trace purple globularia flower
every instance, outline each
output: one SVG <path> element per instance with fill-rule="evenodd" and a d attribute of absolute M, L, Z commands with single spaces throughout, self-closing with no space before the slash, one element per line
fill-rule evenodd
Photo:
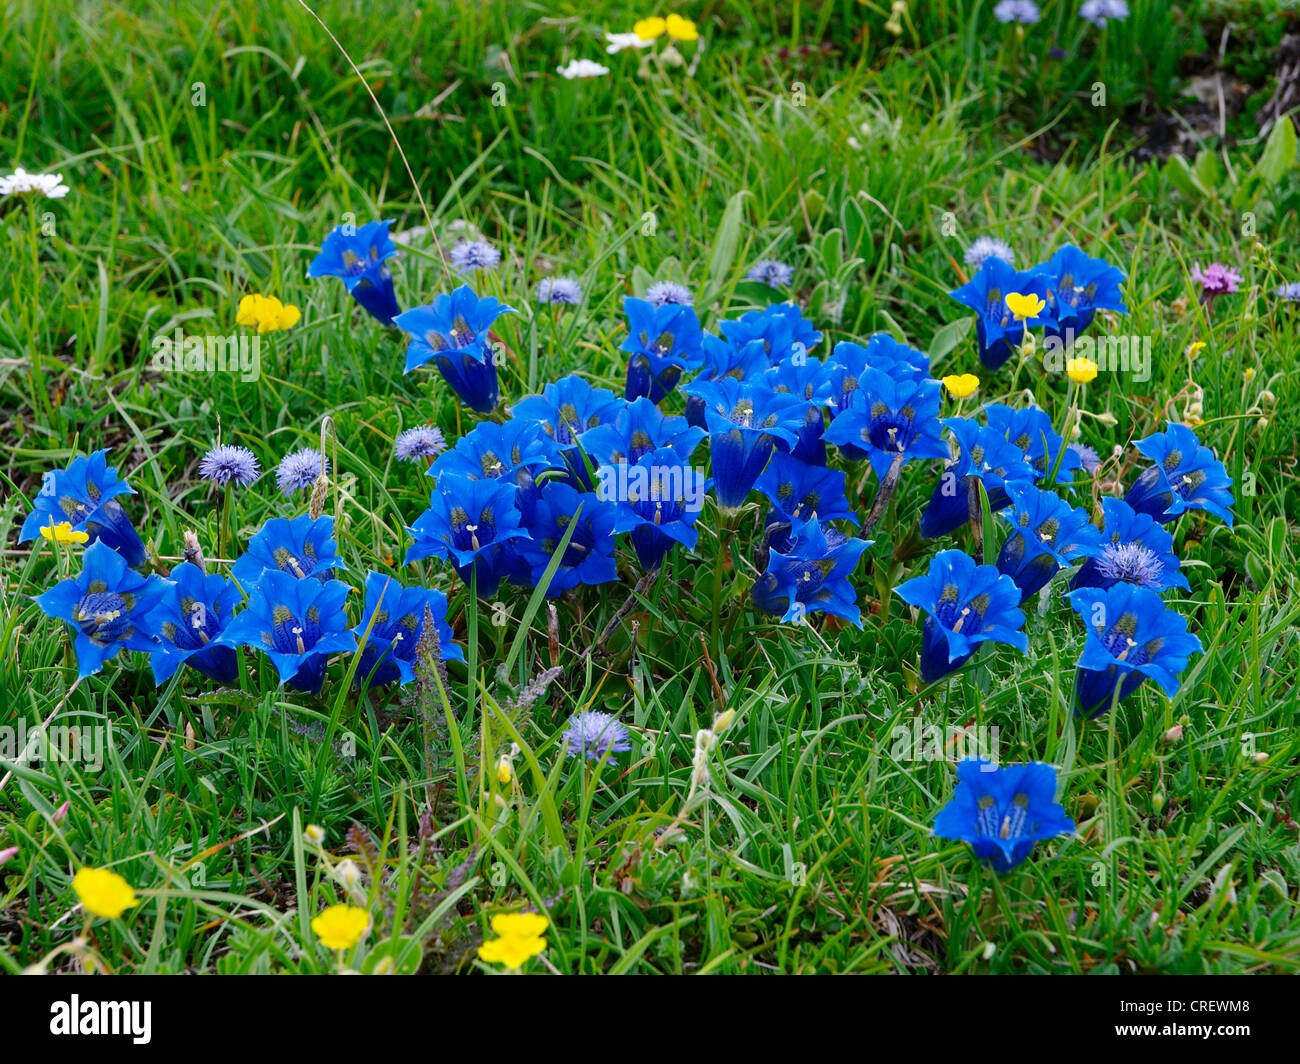
<path fill-rule="evenodd" d="M 1009 265 L 1014 266 L 1015 262 L 1015 252 L 1007 243 L 999 238 L 983 235 L 974 240 L 964 254 L 964 262 L 978 270 L 985 260 L 991 257 L 1000 259 Z"/>
<path fill-rule="evenodd" d="M 453 247 L 449 254 L 450 263 L 454 271 L 462 275 L 471 273 L 475 270 L 493 271 L 500 262 L 501 254 L 493 245 L 483 240 L 461 241 Z"/>
<path fill-rule="evenodd" d="M 626 727 L 612 715 L 599 711 L 589 710 L 573 715 L 569 720 L 559 740 L 569 756 L 583 757 L 591 761 L 599 761 L 615 753 L 629 752 L 631 748 Z"/>
<path fill-rule="evenodd" d="M 556 305 L 576 305 L 582 301 L 582 290 L 578 281 L 572 278 L 564 277 L 555 278 L 544 278 L 537 283 L 534 293 L 538 302 Z"/>
<path fill-rule="evenodd" d="M 777 260 L 765 259 L 756 263 L 746 274 L 748 280 L 763 283 L 774 289 L 790 285 L 793 275 L 793 267 Z"/>
<path fill-rule="evenodd" d="M 288 455 L 281 461 L 276 472 L 277 487 L 286 498 L 301 490 L 309 490 L 323 471 L 328 474 L 329 466 L 328 459 L 322 457 L 321 452 L 313 448 L 303 448 Z"/>
<path fill-rule="evenodd" d="M 1278 287 L 1275 291 L 1275 295 L 1282 299 L 1290 301 L 1300 301 L 1300 282 L 1289 282 Z"/>
<path fill-rule="evenodd" d="M 424 459 L 432 459 L 446 449 L 446 442 L 441 430 L 432 426 L 418 426 L 399 433 L 394 442 L 394 455 L 397 460 L 414 462 Z"/>
<path fill-rule="evenodd" d="M 201 460 L 198 469 L 200 476 L 221 486 L 233 482 L 242 486 L 250 485 L 258 479 L 260 472 L 258 461 L 252 451 L 245 447 L 229 445 L 217 445 L 209 450 Z"/>
<path fill-rule="evenodd" d="M 1127 19 L 1130 13 L 1126 0 L 1085 0 L 1079 10 L 1079 14 L 1084 20 L 1101 29 L 1106 28 L 1108 19 L 1123 20 Z"/>
<path fill-rule="evenodd" d="M 1219 263 L 1212 263 L 1203 269 L 1198 264 L 1191 275 L 1192 280 L 1202 286 L 1201 301 L 1207 308 L 1212 306 L 1215 300 L 1222 295 L 1235 293 L 1239 290 L 1242 279 L 1241 275 L 1231 268 Z"/>
<path fill-rule="evenodd" d="M 667 305 L 686 306 L 693 306 L 693 296 L 689 288 L 679 283 L 668 281 L 661 281 L 651 284 L 645 294 L 645 300 L 657 308 Z"/>
<path fill-rule="evenodd" d="M 999 22 L 1006 23 L 1035 24 L 1041 19 L 1041 13 L 1038 5 L 1030 0 L 1001 0 L 994 8 L 994 16 Z"/>
<path fill-rule="evenodd" d="M 1097 451 L 1089 445 L 1076 442 L 1069 444 L 1069 450 L 1073 452 L 1078 456 L 1082 469 L 1090 475 L 1096 474 L 1101 464 L 1101 459 Z"/>

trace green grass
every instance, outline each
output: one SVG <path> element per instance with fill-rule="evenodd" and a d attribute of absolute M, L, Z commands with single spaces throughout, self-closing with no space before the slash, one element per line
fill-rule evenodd
<path fill-rule="evenodd" d="M 444 249 L 467 221 L 506 253 L 487 289 L 522 310 L 500 330 L 514 357 L 501 370 L 506 404 L 571 371 L 621 392 L 622 298 L 665 276 L 691 284 L 705 328 L 770 300 L 743 275 L 762 256 L 796 265 L 795 296 L 832 343 L 884 330 L 933 354 L 936 373 L 981 372 L 981 398 L 1065 413 L 1066 385 L 1034 365 L 983 374 L 959 307 L 948 298 L 970 238 L 996 233 L 1029 265 L 1068 241 L 1124 267 L 1129 317 L 1116 329 L 1154 338 L 1151 379 L 1103 374 L 1084 391 L 1083 439 L 1104 455 L 1181 417 L 1199 385 L 1204 438 L 1237 481 L 1236 532 L 1192 516 L 1176 527 L 1192 589 L 1176 601 L 1204 643 L 1173 702 L 1149 686 L 1102 722 L 1077 722 L 1069 706 L 1082 626 L 1056 598 L 1030 608 L 1030 655 L 992 654 L 936 691 L 918 691 L 919 625 L 890 588 L 924 568 L 934 549 L 914 533 L 937 472 L 912 465 L 856 576 L 865 625 L 779 626 L 748 603 L 761 515 L 752 503 L 721 565 L 718 512 L 705 511 L 696 552 L 678 552 L 597 647 L 638 578 L 632 553 L 620 549 L 621 583 L 563 597 L 549 637 L 546 607 L 513 587 L 477 604 L 442 563 L 400 564 L 427 482 L 391 457 L 395 434 L 427 420 L 454 438 L 473 423 L 433 372 L 402 373 L 402 344 L 305 268 L 325 232 L 348 218 L 394 217 L 397 232 L 426 222 L 379 112 L 317 24 L 297 3 L 137 3 L 107 10 L 59 0 L 9 3 L 0 33 L 0 163 L 65 173 L 66 200 L 0 208 L 11 281 L 0 304 L 0 391 L 5 443 L 0 498 L 0 723 L 112 725 L 104 768 L 0 761 L 0 847 L 20 850 L 0 868 L 0 967 L 86 964 L 68 945 L 83 923 L 70 882 L 81 865 L 112 866 L 142 890 L 142 905 L 90 932 L 96 962 L 118 972 L 329 972 L 339 963 L 311 934 L 310 918 L 346 892 L 326 870 L 350 853 L 376 926 L 348 963 L 363 970 L 470 971 L 492 913 L 533 905 L 553 921 L 539 972 L 1237 972 L 1299 968 L 1296 540 L 1299 316 L 1271 290 L 1300 276 L 1293 245 L 1300 191 L 1294 163 L 1241 123 L 1189 165 L 1132 163 L 1134 117 L 1176 103 L 1177 70 L 1228 5 L 1137 0 L 1132 20 L 1099 38 L 1058 1 L 1018 44 L 977 0 L 915 5 L 897 37 L 885 31 L 889 3 L 684 4 L 707 42 L 696 69 L 637 76 L 638 54 L 610 56 L 611 77 L 571 84 L 552 72 L 571 57 L 604 58 L 602 35 L 646 14 L 608 3 L 320 4 L 318 11 L 360 67 L 401 139 Z M 244 657 L 238 690 L 216 690 L 191 671 L 156 689 L 142 656 L 125 654 L 79 685 L 67 638 L 30 600 L 77 562 L 16 538 L 44 471 L 101 446 L 137 490 L 128 511 L 159 557 L 177 559 L 188 527 L 216 557 L 226 513 L 195 468 L 216 437 L 251 446 L 267 469 L 327 426 L 338 467 L 328 501 L 354 585 L 372 568 L 449 591 L 450 618 L 475 672 L 451 662 L 447 690 L 350 692 L 341 661 L 317 700 L 278 687 L 266 659 Z M 915 723 L 998 727 L 1003 761 L 1042 759 L 1062 766 L 1062 801 L 1080 829 L 1001 878 L 928 829 L 954 787 L 951 761 L 895 759 L 895 729 Z M 156 373 L 151 341 L 176 329 L 228 335 L 244 293 L 265 291 L 303 308 L 300 326 L 263 337 L 261 378 Z M 619 714 L 636 735 L 633 753 L 585 772 L 556 745 L 566 717 L 588 706 Z M 418 234 L 395 268 L 404 307 L 448 286 L 437 245 Z M 234 499 L 240 545 L 269 517 L 299 513 L 267 477 Z M 580 276 L 587 299 L 559 317 L 532 307 L 531 286 L 550 272 Z M 1187 275 L 1209 260 L 1235 264 L 1246 280 L 1206 314 Z M 564 672 L 530 711 L 512 710 L 510 697 L 553 664 Z M 695 774 L 696 735 L 727 709 L 736 716 Z M 1285 16 L 1254 21 L 1256 62 Z M 849 471 L 863 511 L 875 492 L 864 464 Z M 1140 464 L 1131 448 L 1107 475 L 1130 482 Z M 499 784 L 493 766 L 516 743 L 513 783 Z M 324 852 L 303 837 L 308 823 L 325 829 Z"/>

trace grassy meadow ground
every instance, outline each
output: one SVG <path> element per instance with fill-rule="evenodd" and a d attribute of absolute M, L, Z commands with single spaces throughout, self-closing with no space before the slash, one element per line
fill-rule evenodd
<path fill-rule="evenodd" d="M 7 0 L 0 32 L 0 170 L 61 171 L 72 190 L 64 200 L 0 206 L 8 277 L 0 300 L 0 724 L 112 726 L 101 770 L 66 762 L 0 762 L 0 904 L 0 970 L 106 968 L 115 972 L 331 972 L 340 962 L 310 931 L 311 916 L 346 893 L 328 868 L 346 853 L 358 864 L 374 928 L 346 963 L 364 971 L 472 971 L 492 914 L 531 905 L 552 921 L 535 972 L 1232 972 L 1300 970 L 1300 734 L 1297 727 L 1297 557 L 1300 307 L 1272 294 L 1300 274 L 1295 248 L 1300 187 L 1293 139 L 1262 136 L 1251 118 L 1272 92 L 1270 60 L 1290 17 L 1276 4 L 1132 0 L 1133 17 L 1098 34 L 1060 0 L 1019 40 L 982 0 L 912 3 L 892 34 L 885 0 L 684 2 L 704 45 L 682 45 L 686 65 L 639 69 L 640 52 L 605 56 L 603 36 L 655 12 L 602 0 L 320 3 L 317 9 L 382 104 L 428 204 L 437 244 L 380 113 L 325 32 L 297 2 Z M 450 288 L 438 249 L 477 229 L 504 252 L 485 288 L 522 311 L 499 329 L 511 352 L 500 386 L 507 404 L 572 371 L 622 394 L 623 298 L 662 278 L 690 284 L 706 330 L 774 297 L 744 274 L 761 257 L 795 265 L 793 296 L 832 344 L 884 330 L 932 354 L 935 374 L 979 372 L 982 399 L 1063 411 L 1066 383 L 1034 364 L 982 372 L 967 313 L 946 295 L 967 278 L 963 249 L 981 233 L 1005 238 L 1026 266 L 1070 242 L 1123 268 L 1129 317 L 1110 329 L 1153 338 L 1151 377 L 1102 373 L 1086 393 L 1083 439 L 1103 455 L 1181 419 L 1201 388 L 1201 433 L 1236 482 L 1235 532 L 1199 514 L 1180 522 L 1175 544 L 1192 584 L 1179 606 L 1203 641 L 1172 702 L 1151 685 L 1101 722 L 1076 721 L 1069 702 L 1083 628 L 1059 599 L 1030 603 L 1030 655 L 997 653 L 932 693 L 918 691 L 919 623 L 890 589 L 928 564 L 916 521 L 938 478 L 932 462 L 912 464 L 855 577 L 864 624 L 781 625 L 750 607 L 757 508 L 720 565 L 716 512 L 704 513 L 697 552 L 679 551 L 624 614 L 636 566 L 620 549 L 621 583 L 564 597 L 550 634 L 545 605 L 514 587 L 476 605 L 442 562 L 402 566 L 407 526 L 428 503 L 427 480 L 391 452 L 397 432 L 428 421 L 453 439 L 473 423 L 432 370 L 403 375 L 403 339 L 366 318 L 336 282 L 305 279 L 324 233 L 350 219 L 392 218 L 409 237 L 393 269 L 404 308 Z M 388 689 L 354 698 L 337 665 L 318 700 L 278 687 L 265 659 L 245 658 L 238 689 L 219 689 L 190 670 L 158 689 L 141 655 L 121 654 L 79 685 L 67 637 L 32 602 L 73 560 L 17 538 L 44 472 L 101 447 L 137 491 L 127 510 L 156 554 L 177 560 L 190 527 L 216 558 L 226 511 L 196 466 L 216 438 L 251 447 L 267 471 L 293 449 L 318 444 L 328 416 L 337 466 L 328 506 L 354 584 L 371 568 L 449 591 L 449 618 L 472 669 L 452 662 L 446 707 Z M 955 785 L 951 759 L 895 757 L 899 727 L 998 727 L 1002 761 L 1046 760 L 1062 767 L 1060 800 L 1079 828 L 1002 877 L 929 829 Z M 228 336 L 247 292 L 271 293 L 302 308 L 300 325 L 261 337 L 261 377 L 155 371 L 150 345 L 177 329 Z M 1254 92 L 1247 108 L 1200 133 L 1202 153 L 1161 163 L 1138 150 L 1152 116 L 1177 112 L 1188 77 L 1218 69 Z M 141 891 L 141 904 L 64 951 L 83 923 L 70 878 L 81 865 L 112 866 Z M 557 745 L 565 720 L 581 707 L 617 713 L 634 734 L 632 753 L 587 772 Z M 301 513 L 266 476 L 236 496 L 232 520 L 242 544 L 267 518 Z M 1208 313 L 1188 275 L 1211 260 L 1233 265 L 1245 280 Z M 557 314 L 530 298 L 536 280 L 553 273 L 580 277 L 584 302 Z M 694 785 L 694 736 L 725 708 L 737 711 Z M 553 664 L 565 671 L 530 711 L 513 712 L 510 697 Z M 609 77 L 565 81 L 555 67 L 582 56 L 608 63 Z M 511 784 L 497 782 L 493 759 L 513 742 L 520 747 Z M 875 489 L 863 463 L 849 482 L 868 505 Z M 1130 483 L 1138 462 L 1131 448 L 1112 474 Z"/>

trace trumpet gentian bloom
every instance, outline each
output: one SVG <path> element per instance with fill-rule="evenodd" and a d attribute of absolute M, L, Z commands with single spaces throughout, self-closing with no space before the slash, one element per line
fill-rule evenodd
<path fill-rule="evenodd" d="M 861 522 L 851 508 L 845 493 L 845 474 L 837 470 L 807 464 L 789 454 L 777 452 L 756 482 L 755 488 L 770 500 L 776 513 L 787 522 L 804 522 L 815 517 L 823 521 L 843 519 L 857 525 Z"/>
<path fill-rule="evenodd" d="M 368 679 L 371 686 L 377 687 L 392 683 L 407 684 L 415 679 L 414 665 L 416 648 L 424 632 L 426 609 L 434 621 L 439 638 L 439 650 L 442 659 L 464 660 L 462 652 L 453 642 L 453 631 L 446 622 L 447 600 L 441 591 L 417 586 L 405 587 L 392 577 L 370 570 L 365 580 L 365 603 L 361 622 L 352 629 L 359 642 L 364 636 L 365 642 L 354 678 L 357 685 Z"/>
<path fill-rule="evenodd" d="M 1028 857 L 1037 842 L 1075 831 L 1075 825 L 1055 799 L 1057 788 L 1057 771 L 1054 766 L 1039 762 L 1000 767 L 982 758 L 965 758 L 957 766 L 957 785 L 952 800 L 938 813 L 932 830 L 935 837 L 968 842 L 977 858 L 990 861 L 994 872 L 1005 873 Z"/>
<path fill-rule="evenodd" d="M 823 527 L 817 518 L 813 517 L 799 527 L 787 551 L 771 550 L 765 573 L 755 582 L 751 593 L 756 607 L 764 613 L 780 616 L 782 621 L 800 623 L 811 613 L 822 611 L 841 617 L 861 628 L 860 610 L 856 603 L 856 592 L 848 579 L 872 541 L 846 536 L 830 526 Z"/>
<path fill-rule="evenodd" d="M 630 401 L 645 396 L 656 404 L 675 389 L 683 372 L 699 368 L 703 361 L 703 334 L 693 307 L 673 303 L 656 304 L 629 296 L 623 303 L 630 333 L 619 349 L 630 354 L 624 398 Z"/>
<path fill-rule="evenodd" d="M 991 565 L 979 565 L 964 552 L 954 549 L 940 552 L 933 558 L 926 574 L 905 582 L 894 589 L 903 600 L 925 612 L 920 672 L 924 683 L 931 683 L 958 669 L 967 662 L 980 644 L 987 641 L 1005 643 L 1027 654 L 1029 640 L 1022 630 L 1026 618 L 1019 607 L 1021 595 L 1014 582 Z"/>
<path fill-rule="evenodd" d="M 1046 585 L 1059 570 L 1079 559 L 1096 555 L 1101 550 L 1101 533 L 1090 521 L 1087 511 L 1081 508 L 1072 508 L 1056 494 L 1028 484 L 1007 484 L 1006 489 L 1010 505 L 999 514 L 1012 526 L 1012 531 L 1004 543 L 996 563 L 999 570 L 1011 577 L 1020 589 L 1022 603 Z"/>
<path fill-rule="evenodd" d="M 126 559 L 101 539 L 89 544 L 83 556 L 83 569 L 77 577 L 63 580 L 34 600 L 49 617 L 67 621 L 75 635 L 74 644 L 80 678 L 95 674 L 121 649 L 152 651 L 155 645 L 146 617 L 166 592 L 166 583 L 157 576 L 144 577 L 128 568 Z"/>
<path fill-rule="evenodd" d="M 882 371 L 869 368 L 861 375 L 859 389 L 854 393 L 849 407 L 837 412 L 824 434 L 826 442 L 865 453 L 879 479 L 883 480 L 897 456 L 902 455 L 903 465 L 915 458 L 948 459 L 949 451 L 942 439 L 939 412 L 941 389 L 939 382 L 928 378 L 896 380 Z"/>
<path fill-rule="evenodd" d="M 613 421 L 626 402 L 609 390 L 592 387 L 587 381 L 575 375 L 569 375 L 545 386 L 541 395 L 526 397 L 509 410 L 513 418 L 536 421 L 551 440 L 567 468 L 576 487 L 589 488 L 590 480 L 578 437 L 596 426 Z"/>
<path fill-rule="evenodd" d="M 1193 431 L 1183 424 L 1170 424 L 1166 432 L 1146 437 L 1134 445 L 1139 452 L 1156 464 L 1142 473 L 1125 496 L 1125 501 L 1138 513 L 1150 514 L 1160 524 L 1169 523 L 1186 511 L 1200 509 L 1218 516 L 1231 528 L 1233 524 L 1231 481 L 1224 466 L 1209 447 L 1202 445 Z"/>
<path fill-rule="evenodd" d="M 683 416 L 666 416 L 650 399 L 640 398 L 623 405 L 612 420 L 601 424 L 583 434 L 579 441 L 586 454 L 599 463 L 617 465 L 621 463 L 635 464 L 644 454 L 661 447 L 671 447 L 683 461 L 688 461 L 706 432 L 689 424 Z"/>
<path fill-rule="evenodd" d="M 1099 258 L 1093 259 L 1076 247 L 1067 245 L 1056 252 L 1048 262 L 1038 268 L 1048 283 L 1046 298 L 1048 304 L 1044 316 L 1046 338 L 1063 340 L 1067 347 L 1089 328 L 1098 309 L 1108 309 L 1127 315 L 1120 286 L 1125 278 L 1124 272 Z"/>
<path fill-rule="evenodd" d="M 662 447 L 642 455 L 635 464 L 602 465 L 600 469 L 599 498 L 615 504 L 613 533 L 630 533 L 638 559 L 646 570 L 657 568 L 675 544 L 694 550 L 698 534 L 693 527 L 701 512 L 708 482 L 703 474 L 694 469 L 671 447 Z"/>
<path fill-rule="evenodd" d="M 325 514 L 315 520 L 307 513 L 290 520 L 281 518 L 270 518 L 249 543 L 247 551 L 232 566 L 231 574 L 246 589 L 260 581 L 265 571 L 282 571 L 296 578 L 313 577 L 320 582 L 332 579 L 334 569 L 347 569 L 338 554 L 333 529 L 333 517 Z"/>
<path fill-rule="evenodd" d="M 1168 607 L 1157 592 L 1122 581 L 1107 589 L 1088 587 L 1070 592 L 1066 597 L 1087 628 L 1087 641 L 1077 664 L 1076 709 L 1080 714 L 1095 718 L 1110 708 L 1113 702 L 1127 699 L 1147 678 L 1153 679 L 1171 699 L 1180 687 L 1177 675 L 1187 667 L 1189 655 L 1203 651 L 1199 639 L 1188 632 L 1186 619 Z"/>
<path fill-rule="evenodd" d="M 1049 415 L 1036 405 L 1017 410 L 999 403 L 984 405 L 988 426 L 1002 433 L 1010 442 L 1024 453 L 1025 461 L 1032 467 L 1035 479 L 1041 482 L 1056 464 L 1063 445 L 1066 449 L 1060 459 L 1054 483 L 1065 485 L 1073 484 L 1075 472 L 1082 467 L 1082 456 L 1064 444 L 1063 438 L 1054 430 Z"/>
<path fill-rule="evenodd" d="M 157 644 L 150 649 L 152 671 L 157 685 L 164 683 L 184 664 L 218 683 L 227 684 L 234 682 L 238 672 L 235 650 L 214 642 L 229 624 L 242 597 L 239 587 L 235 582 L 218 574 L 206 574 L 197 565 L 187 562 L 173 568 L 160 601 L 146 617 L 145 628 L 157 637 Z"/>
<path fill-rule="evenodd" d="M 763 351 L 772 365 L 791 357 L 803 357 L 822 340 L 822 334 L 805 318 L 797 304 L 787 302 L 773 304 L 764 309 L 747 312 L 740 319 L 722 321 L 718 328 L 732 348 L 741 349 L 755 342 L 761 342 Z"/>
<path fill-rule="evenodd" d="M 1086 560 L 1070 584 L 1072 590 L 1082 587 L 1110 587 L 1121 580 L 1162 592 L 1174 586 L 1189 589 L 1187 578 L 1179 572 L 1180 562 L 1173 552 L 1173 535 L 1148 514 L 1138 514 L 1124 500 L 1106 496 L 1103 500 L 1102 547 L 1097 555 Z"/>
<path fill-rule="evenodd" d="M 1034 468 L 1026 459 L 1025 453 L 1005 438 L 997 428 L 983 426 L 967 418 L 947 418 L 942 421 L 958 441 L 959 453 L 957 460 L 946 467 L 939 484 L 921 517 L 920 531 L 927 538 L 936 538 L 960 528 L 970 517 L 969 488 L 973 480 L 981 482 L 989 499 L 990 512 L 996 512 L 1007 505 L 1005 485 L 1009 483 L 1033 483 Z"/>
<path fill-rule="evenodd" d="M 397 254 L 397 247 L 389 235 L 390 221 L 372 221 L 358 228 L 354 226 L 339 226 L 328 234 L 319 253 L 309 266 L 308 278 L 335 276 L 342 280 L 351 296 L 371 315 L 385 325 L 392 325 L 400 310 L 395 297 L 392 276 L 385 260 Z"/>
<path fill-rule="evenodd" d="M 989 369 L 996 370 L 1008 360 L 1016 348 L 1023 342 L 1027 328 L 1044 323 L 1044 318 L 1018 319 L 1007 305 L 1006 297 L 1011 294 L 1032 295 L 1047 300 L 1047 278 L 1035 271 L 1018 271 L 998 257 L 991 256 L 984 259 L 972 279 L 966 284 L 950 293 L 952 298 L 976 312 L 976 331 L 980 361 Z"/>
<path fill-rule="evenodd" d="M 414 540 L 406 555 L 405 564 L 430 556 L 449 559 L 461 578 L 468 582 L 472 571 L 477 574 L 477 595 L 485 598 L 495 594 L 501 578 L 500 555 L 502 546 L 509 540 L 527 536 L 528 532 L 520 526 L 521 514 L 516 502 L 517 490 L 513 482 L 498 478 L 471 479 L 453 472 L 439 477 L 431 496 L 430 505 L 409 528 Z"/>
<path fill-rule="evenodd" d="M 266 654 L 275 666 L 281 682 L 308 693 L 320 692 L 329 653 L 355 651 L 357 636 L 349 629 L 344 604 L 350 586 L 338 580 L 304 580 L 278 570 L 267 570 L 251 590 L 247 607 L 235 617 L 213 643 L 230 647 L 249 646 Z"/>
<path fill-rule="evenodd" d="M 788 393 L 777 393 L 759 382 L 743 382 L 725 377 L 718 381 L 697 382 L 688 386 L 689 393 L 705 400 L 714 486 L 720 506 L 726 509 L 739 508 L 778 445 L 787 450 L 796 443 L 803 418 L 803 402 Z"/>
<path fill-rule="evenodd" d="M 20 543 L 35 539 L 41 534 L 41 528 L 68 522 L 74 532 L 85 532 L 90 536 L 89 543 L 100 541 L 119 553 L 131 568 L 139 567 L 147 559 L 144 544 L 117 500 L 119 496 L 135 493 L 126 481 L 118 478 L 117 469 L 106 465 L 107 448 L 74 459 L 66 470 L 47 471 L 31 512 L 24 521 L 19 538 Z"/>
<path fill-rule="evenodd" d="M 509 545 L 528 566 L 529 583 L 534 587 L 538 584 L 566 532 L 573 525 L 573 533 L 546 590 L 548 599 L 582 584 L 594 585 L 617 580 L 614 552 L 614 527 L 616 507 L 603 503 L 594 492 L 581 493 L 563 481 L 548 481 L 543 486 L 528 525 L 529 537 Z"/>
<path fill-rule="evenodd" d="M 433 360 L 443 378 L 466 404 L 478 412 L 489 413 L 497 406 L 498 384 L 495 354 L 489 330 L 502 314 L 515 312 L 492 297 L 480 298 L 468 285 L 462 285 L 453 292 L 438 295 L 431 305 L 416 307 L 397 316 L 393 323 L 411 336 L 406 353 L 405 373 Z"/>
<path fill-rule="evenodd" d="M 768 368 L 762 378 L 764 385 L 779 393 L 789 393 L 802 402 L 803 418 L 796 443 L 789 453 L 809 465 L 826 466 L 826 448 L 823 438 L 825 427 L 825 409 L 830 405 L 831 387 L 830 374 L 826 365 L 817 359 L 792 356 Z"/>

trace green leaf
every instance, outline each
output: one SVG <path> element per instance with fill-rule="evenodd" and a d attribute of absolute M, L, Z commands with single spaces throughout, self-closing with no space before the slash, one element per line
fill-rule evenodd
<path fill-rule="evenodd" d="M 709 276 L 711 287 L 716 290 L 721 287 L 733 265 L 737 254 L 744 220 L 743 207 L 744 198 L 749 194 L 746 190 L 741 190 L 732 196 L 727 204 L 715 240 L 709 268 Z"/>
<path fill-rule="evenodd" d="M 1256 167 L 1256 172 L 1271 187 L 1279 183 L 1296 161 L 1297 147 L 1297 139 L 1294 127 L 1289 118 L 1283 118 L 1276 122 L 1270 134 L 1264 151 Z"/>

